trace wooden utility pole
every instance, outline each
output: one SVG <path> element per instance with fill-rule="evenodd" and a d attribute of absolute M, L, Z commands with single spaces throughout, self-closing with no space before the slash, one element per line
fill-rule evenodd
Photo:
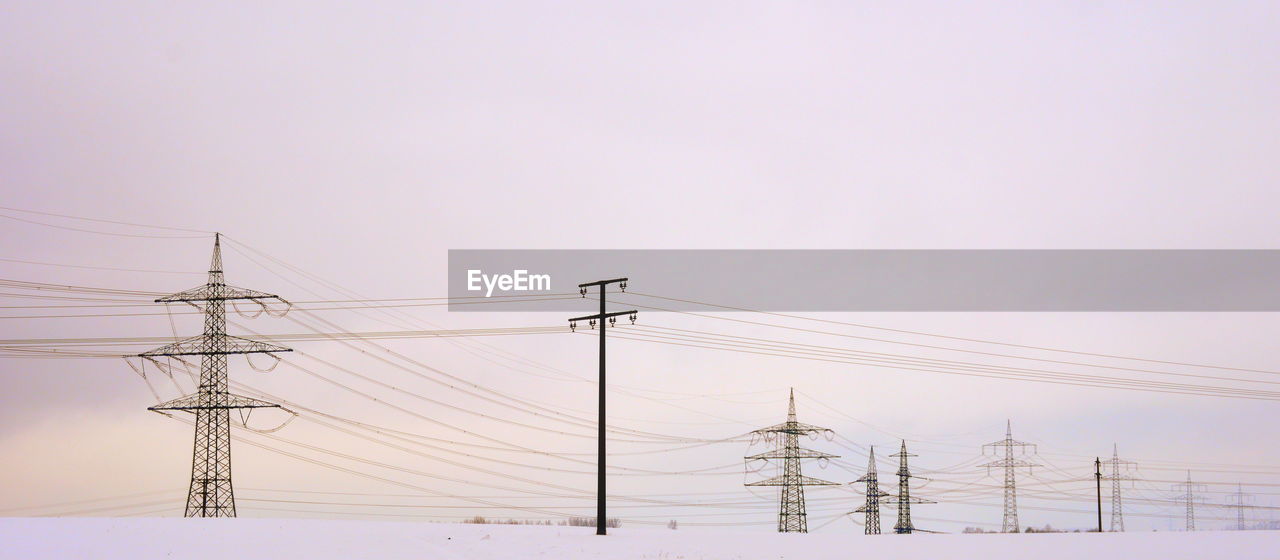
<path fill-rule="evenodd" d="M 577 317 L 569 319 L 571 329 L 575 328 L 578 321 L 588 320 L 593 329 L 599 322 L 599 335 L 598 432 L 597 521 L 597 535 L 605 535 L 607 522 L 606 509 L 606 340 L 606 320 L 611 324 L 615 323 L 618 316 L 628 315 L 633 324 L 638 312 L 634 310 L 610 313 L 606 312 L 606 286 L 617 282 L 625 292 L 627 277 L 579 284 L 581 294 L 585 299 L 589 288 L 595 286 L 599 286 L 599 314 Z"/>
<path fill-rule="evenodd" d="M 1101 470 L 1101 464 L 1100 457 L 1095 459 L 1095 473 L 1097 493 L 1097 530 L 1099 533 L 1103 532 L 1102 525 L 1101 492 L 1101 481 L 1102 477 Z"/>

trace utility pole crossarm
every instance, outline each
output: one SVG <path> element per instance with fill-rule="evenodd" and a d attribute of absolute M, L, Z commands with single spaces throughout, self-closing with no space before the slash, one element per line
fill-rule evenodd
<path fill-rule="evenodd" d="M 578 287 L 583 289 L 598 286 L 603 287 L 610 284 L 619 283 L 622 290 L 625 291 L 626 287 L 626 283 L 630 279 L 626 278 L 614 278 L 616 279 L 602 280 L 579 284 Z"/>
<path fill-rule="evenodd" d="M 597 319 L 601 319 L 621 316 L 626 315 L 635 315 L 639 312 L 635 310 L 628 310 L 630 311 L 614 312 L 599 314 L 595 314 L 567 319 L 571 322 L 574 322 Z"/>

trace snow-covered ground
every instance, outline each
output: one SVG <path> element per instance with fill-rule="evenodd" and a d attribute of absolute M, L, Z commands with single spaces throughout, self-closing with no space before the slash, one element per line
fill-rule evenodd
<path fill-rule="evenodd" d="M 271 559 L 364 559 L 407 558 L 437 560 L 466 559 L 650 559 L 673 560 L 729 559 L 826 559 L 877 558 L 885 559 L 1014 558 L 1027 560 L 1178 559 L 1245 559 L 1280 558 L 1280 532 L 1271 531 L 1179 533 L 1175 532 L 1106 534 L 956 535 L 865 536 L 852 531 L 827 531 L 808 535 L 687 529 L 625 528 L 612 530 L 609 536 L 597 537 L 592 528 L 283 519 L 75 518 L 0 518 L 0 557 L 18 559 L 49 558 L 96 558 Z"/>

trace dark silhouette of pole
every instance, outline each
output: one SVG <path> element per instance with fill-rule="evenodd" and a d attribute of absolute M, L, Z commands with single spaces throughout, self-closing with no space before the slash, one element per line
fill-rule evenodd
<path fill-rule="evenodd" d="M 1102 478 L 1100 457 L 1095 459 L 1095 473 L 1097 493 L 1097 530 L 1099 533 L 1103 532 L 1102 527 L 1101 489 L 1101 482 Z"/>
<path fill-rule="evenodd" d="M 599 322 L 599 340 L 598 427 L 597 508 L 596 535 L 605 535 L 607 523 L 606 504 L 606 366 L 606 319 L 611 325 L 616 321 L 616 316 L 628 315 L 633 324 L 638 313 L 634 310 L 610 313 L 606 313 L 606 289 L 609 284 L 618 283 L 621 290 L 625 291 L 627 277 L 579 284 L 580 292 L 585 298 L 589 288 L 596 285 L 600 288 L 599 303 L 599 314 L 579 317 L 569 319 L 571 329 L 575 329 L 577 321 L 588 320 L 592 328 Z"/>

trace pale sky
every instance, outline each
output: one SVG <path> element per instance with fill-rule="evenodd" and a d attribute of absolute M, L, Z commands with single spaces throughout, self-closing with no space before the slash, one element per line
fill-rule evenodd
<path fill-rule="evenodd" d="M 1280 248 L 1275 220 L 1280 86 L 1280 9 L 1273 3 L 614 3 L 222 3 L 214 4 L 11 2 L 0 3 L 0 207 L 217 232 L 370 298 L 444 297 L 446 250 L 461 248 Z M 610 401 L 622 427 L 699 438 L 728 437 L 784 419 L 786 388 L 797 388 L 801 420 L 829 427 L 859 445 L 893 446 L 906 436 L 922 469 L 939 469 L 970 459 L 1012 419 L 1015 438 L 1040 444 L 1047 460 L 1079 477 L 1114 443 L 1131 459 L 1230 465 L 1198 476 L 1207 481 L 1252 483 L 1260 504 L 1274 505 L 1280 467 L 1275 403 L 1043 385 L 758 356 L 619 340 L 610 345 L 611 377 L 625 390 Z M 144 410 L 156 402 L 138 376 L 119 359 L 41 360 L 4 357 L 0 412 L 0 514 L 91 510 L 95 504 L 32 511 L 17 508 L 103 497 L 106 504 L 170 500 L 164 515 L 180 515 L 190 464 L 191 427 Z M 829 314 L 826 319 L 1088 352 L 1277 371 L 1275 314 L 1009 314 Z M 165 272 L 83 269 L 0 261 L 2 279 L 169 293 L 201 284 L 212 237 L 162 239 L 101 235 L 0 218 L 0 259 Z M 478 342 L 576 376 L 594 376 L 595 340 L 569 334 L 388 342 L 384 345 L 458 377 L 577 415 L 592 416 L 595 387 L 534 366 L 501 367 Z M 408 489 L 351 476 L 236 443 L 235 478 L 239 498 L 385 502 L 394 498 L 261 491 L 409 493 Z M 231 379 L 338 416 L 446 439 L 466 439 L 456 432 L 354 396 L 286 365 L 262 375 L 232 359 Z M 774 523 L 773 497 L 744 490 L 741 474 L 620 478 L 615 487 L 631 495 L 706 492 L 758 503 L 760 509 L 654 508 L 616 511 L 646 521 Z M 381 389 L 295 355 L 287 358 L 434 419 L 552 451 L 583 452 L 586 463 L 532 461 L 558 468 L 593 471 L 593 440 L 518 430 Z M 276 434 L 411 469 L 524 490 L 543 487 L 356 441 L 300 420 Z M 0 320 L 2 339 L 172 335 L 164 315 Z M 499 415 L 505 410 L 396 370 L 333 342 L 304 342 L 296 349 L 432 398 Z M 647 312 L 641 323 L 865 350 L 962 359 L 948 353 Z M 346 298 L 275 265 L 272 273 L 231 248 L 225 256 L 228 282 L 301 300 Z M 454 516 L 543 517 L 518 511 L 407 509 L 242 501 L 241 516 L 324 515 L 279 509 Z M 735 463 L 750 450 L 734 442 L 663 456 L 618 457 L 615 465 L 690 471 Z M 456 313 L 420 306 L 402 311 L 440 328 L 564 325 L 561 315 Z M 918 526 L 947 530 L 1000 522 L 1000 509 L 940 497 L 917 510 Z M 1089 504 L 1027 498 L 1022 524 L 1088 527 Z M 592 477 L 473 460 L 441 452 L 452 460 L 557 485 L 594 490 Z M 516 492 L 361 466 L 370 472 L 448 494 L 510 496 Z M 0 210 L 0 215 L 97 231 L 189 235 Z M 854 494 L 825 493 L 811 508 L 811 528 L 859 504 Z M 367 316 L 332 311 L 323 316 L 350 330 L 396 330 Z M 582 507 L 568 513 L 589 514 L 590 500 L 522 495 L 503 502 Z M 1188 466 L 1166 462 L 1142 491 L 1155 498 Z M 303 326 L 267 317 L 236 323 L 266 332 L 303 332 Z M 1129 528 L 1178 528 L 1182 519 L 1132 517 Z M 1063 490 L 1089 487 L 1049 469 L 1034 474 Z M 814 465 L 805 473 L 846 483 L 857 474 Z M 821 440 L 810 444 L 865 465 L 852 451 Z M 179 334 L 198 333 L 194 316 L 177 317 Z M 1181 515 L 1171 506 L 1134 506 L 1154 515 Z M 644 270 L 617 271 L 642 290 Z M 963 499 L 998 504 L 997 489 Z M 8 307 L 51 302 L 0 296 Z M 514 462 L 530 457 L 457 448 Z M 675 406 L 631 396 L 644 388 Z M 935 343 L 935 338 L 880 334 L 896 340 Z M 823 530 L 861 530 L 845 519 Z M 162 398 L 179 392 L 160 376 Z"/>

